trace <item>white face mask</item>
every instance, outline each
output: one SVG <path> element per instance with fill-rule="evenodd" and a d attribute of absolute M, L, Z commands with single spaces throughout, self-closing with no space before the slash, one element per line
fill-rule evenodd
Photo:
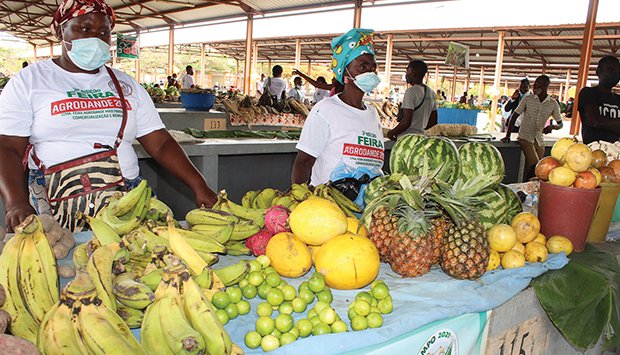
<path fill-rule="evenodd" d="M 71 43 L 71 50 L 67 50 L 67 53 L 72 62 L 81 69 L 89 71 L 97 69 L 101 67 L 111 59 L 110 50 L 110 45 L 97 37 L 91 37 L 89 38 L 75 39 L 71 42 L 63 41 L 65 43 Z"/>
<path fill-rule="evenodd" d="M 366 93 L 370 93 L 378 86 L 381 81 L 378 75 L 374 72 L 366 72 L 361 74 L 360 74 L 353 78 L 355 85 L 361 90 Z M 347 68 L 346 70 L 351 78 L 352 77 Z"/>

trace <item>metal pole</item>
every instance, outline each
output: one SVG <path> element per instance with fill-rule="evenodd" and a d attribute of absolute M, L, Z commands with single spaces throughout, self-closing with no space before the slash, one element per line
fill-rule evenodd
<path fill-rule="evenodd" d="M 435 65 L 435 82 L 434 89 L 436 92 L 439 88 L 439 64 Z"/>
<path fill-rule="evenodd" d="M 252 73 L 253 73 L 257 76 L 256 80 L 260 78 L 260 75 L 258 67 L 258 46 L 256 42 L 253 43 L 252 64 Z M 251 85 L 251 91 L 253 95 L 257 94 L 255 85 Z"/>
<path fill-rule="evenodd" d="M 49 42 L 50 54 L 50 58 L 53 58 L 54 55 L 53 42 Z"/>
<path fill-rule="evenodd" d="M 454 66 L 453 74 L 453 78 L 451 88 L 451 92 L 450 101 L 452 102 L 454 99 L 456 92 L 457 71 L 457 67 L 455 66 Z"/>
<path fill-rule="evenodd" d="M 206 53 L 205 49 L 206 45 L 203 43 L 199 46 L 201 46 L 200 59 L 200 76 L 199 81 L 201 86 L 205 86 L 205 69 Z"/>
<path fill-rule="evenodd" d="M 173 75 L 174 73 L 174 25 L 170 25 L 169 28 L 169 36 L 168 57 L 168 75 Z"/>
<path fill-rule="evenodd" d="M 356 28 L 361 28 L 361 24 L 362 4 L 363 0 L 355 0 L 354 15 L 353 27 Z"/>
<path fill-rule="evenodd" d="M 470 69 L 467 69 L 467 73 L 465 82 L 465 86 L 464 91 L 469 92 L 470 79 L 470 75 L 471 75 Z"/>
<path fill-rule="evenodd" d="M 384 95 L 387 96 L 386 94 L 389 93 L 391 81 L 391 70 L 393 50 L 393 35 L 389 34 L 387 37 L 386 55 L 385 64 L 385 81 L 386 85 L 385 86 Z"/>
<path fill-rule="evenodd" d="M 295 40 L 295 61 L 294 65 L 296 69 L 299 69 L 301 62 L 300 64 L 301 58 L 301 41 L 299 38 Z"/>
<path fill-rule="evenodd" d="M 491 96 L 492 102 L 489 117 L 490 122 L 489 127 L 490 132 L 495 132 L 495 124 L 497 112 L 497 94 L 499 91 L 501 83 L 501 73 L 503 61 L 503 56 L 505 41 L 504 42 L 505 32 L 503 31 L 499 31 L 498 34 L 499 35 L 498 40 L 497 52 L 493 85 L 495 90 Z"/>
<path fill-rule="evenodd" d="M 578 75 L 576 89 L 581 90 L 587 83 L 589 72 L 589 67 L 593 46 L 593 40 L 595 29 L 598 6 L 599 0 L 590 0 L 588 10 L 583 36 Z M 580 128 L 580 119 L 578 111 L 578 91 L 577 91 L 574 103 L 570 129 L 570 134 L 574 135 L 578 133 Z"/>
<path fill-rule="evenodd" d="M 564 93 L 563 102 L 567 102 L 569 95 L 568 91 L 570 87 L 571 74 L 571 70 L 569 68 L 567 71 L 565 85 L 565 89 Z"/>
<path fill-rule="evenodd" d="M 251 68 L 253 32 L 253 14 L 249 13 L 247 16 L 246 37 L 245 59 L 244 74 L 244 81 L 243 79 L 244 87 L 243 94 L 250 95 L 251 73 Z"/>
<path fill-rule="evenodd" d="M 141 67 L 140 58 L 136 58 L 135 61 L 135 80 L 139 83 L 141 80 Z M 138 39 L 140 35 L 140 30 L 139 29 L 136 31 L 136 35 Z"/>
<path fill-rule="evenodd" d="M 235 80 L 235 84 L 234 84 L 236 88 L 239 88 L 239 61 L 240 60 L 236 59 L 236 63 Z"/>
<path fill-rule="evenodd" d="M 33 49 L 34 61 L 36 62 L 38 58 L 37 55 L 37 46 L 35 45 L 33 45 Z"/>
<path fill-rule="evenodd" d="M 481 68 L 480 74 L 479 85 L 479 90 L 478 103 L 481 104 L 484 99 L 484 73 L 485 69 L 483 65 Z"/>

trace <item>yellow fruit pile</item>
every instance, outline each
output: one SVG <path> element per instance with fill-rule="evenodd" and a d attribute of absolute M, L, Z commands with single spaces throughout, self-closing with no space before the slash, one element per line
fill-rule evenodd
<path fill-rule="evenodd" d="M 547 240 L 545 236 L 540 233 L 540 223 L 537 217 L 528 212 L 522 212 L 513 218 L 511 225 L 503 224 L 498 224 L 494 226 L 487 231 L 487 235 L 491 251 L 487 270 L 492 270 L 496 269 L 501 265 L 503 269 L 507 269 L 516 268 L 524 266 L 526 261 L 532 263 L 546 261 L 548 253 L 554 253 L 565 252 L 567 256 L 572 252 L 573 248 L 571 241 L 567 238 L 562 236 L 553 236 Z"/>

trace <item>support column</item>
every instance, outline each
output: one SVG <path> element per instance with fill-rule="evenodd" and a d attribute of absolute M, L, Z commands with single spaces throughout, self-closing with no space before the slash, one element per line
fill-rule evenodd
<path fill-rule="evenodd" d="M 577 79 L 575 100 L 573 108 L 570 130 L 570 134 L 577 134 L 580 129 L 580 119 L 578 111 L 578 92 L 586 85 L 589 73 L 589 67 L 593 46 L 593 39 L 595 30 L 597 13 L 599 0 L 590 0 L 588 8 L 587 17 L 584 30 L 581 50 L 579 70 Z"/>
<path fill-rule="evenodd" d="M 201 46 L 200 56 L 200 75 L 199 80 L 200 86 L 204 87 L 205 83 L 205 70 L 206 52 L 205 47 L 207 46 L 203 43 L 199 45 Z"/>
<path fill-rule="evenodd" d="M 38 58 L 37 55 L 37 46 L 35 45 L 33 45 L 33 49 L 34 61 L 36 62 Z"/>
<path fill-rule="evenodd" d="M 354 15 L 353 27 L 356 28 L 360 28 L 361 26 L 361 22 L 362 4 L 363 0 L 355 0 Z"/>
<path fill-rule="evenodd" d="M 256 42 L 253 43 L 252 60 L 252 74 L 256 76 L 255 80 L 259 80 L 260 78 L 260 71 L 258 67 L 258 46 Z M 256 86 L 257 85 L 251 85 L 251 89 L 252 95 L 257 95 Z M 254 80 L 251 81 L 254 82 Z"/>
<path fill-rule="evenodd" d="M 240 60 L 236 59 L 236 65 L 235 78 L 235 82 L 234 86 L 237 88 L 239 88 L 239 70 L 240 64 L 239 66 L 239 61 Z"/>
<path fill-rule="evenodd" d="M 169 25 L 169 29 L 168 60 L 167 67 L 168 71 L 168 75 L 170 75 L 174 74 L 174 25 Z"/>
<path fill-rule="evenodd" d="M 439 88 L 439 64 L 435 65 L 435 82 L 434 87 L 435 93 Z"/>
<path fill-rule="evenodd" d="M 247 17 L 246 36 L 245 60 L 244 73 L 244 81 L 243 79 L 244 87 L 243 94 L 250 95 L 251 77 L 252 52 L 253 32 L 253 14 L 249 13 Z"/>
<path fill-rule="evenodd" d="M 571 75 L 571 71 L 569 68 L 567 71 L 565 85 L 565 89 L 563 99 L 562 97 L 563 102 L 567 102 L 567 101 L 569 98 L 568 89 L 569 91 L 570 85 Z"/>
<path fill-rule="evenodd" d="M 49 44 L 50 54 L 50 58 L 53 58 L 54 54 L 54 50 L 53 46 L 54 46 L 53 42 L 50 41 Z"/>
<path fill-rule="evenodd" d="M 299 69 L 301 60 L 301 41 L 299 38 L 295 40 L 295 60 L 294 65 L 295 69 Z"/>
<path fill-rule="evenodd" d="M 391 77 L 391 69 L 393 50 L 393 35 L 389 34 L 387 37 L 386 55 L 385 64 L 385 83 L 386 83 L 384 91 L 384 95 L 389 93 L 390 89 Z"/>
<path fill-rule="evenodd" d="M 465 82 L 465 86 L 464 91 L 468 92 L 469 94 L 470 77 L 471 73 L 470 69 L 467 69 L 467 73 Z"/>
<path fill-rule="evenodd" d="M 141 79 L 141 64 L 139 56 L 135 61 L 134 66 L 135 64 L 135 77 L 134 77 L 137 82 L 140 83 Z M 136 32 L 136 36 L 138 39 L 139 41 L 140 35 L 140 31 L 139 28 Z"/>
<path fill-rule="evenodd" d="M 452 102 L 454 99 L 456 92 L 457 73 L 457 68 L 458 67 L 454 66 L 453 74 L 453 78 L 451 88 L 450 100 L 448 101 Z"/>
<path fill-rule="evenodd" d="M 485 87 L 484 80 L 484 75 L 485 69 L 483 65 L 481 68 L 479 82 L 479 87 L 478 104 L 480 105 L 484 99 L 484 85 Z"/>
<path fill-rule="evenodd" d="M 491 108 L 489 115 L 490 124 L 489 125 L 489 131 L 494 133 L 495 129 L 495 123 L 497 112 L 497 94 L 499 90 L 501 83 L 501 73 L 503 61 L 503 56 L 505 41 L 504 42 L 505 32 L 503 31 L 499 31 L 498 34 L 499 35 L 498 40 L 497 52 L 493 86 L 496 91 L 492 93 L 491 97 L 492 101 Z"/>

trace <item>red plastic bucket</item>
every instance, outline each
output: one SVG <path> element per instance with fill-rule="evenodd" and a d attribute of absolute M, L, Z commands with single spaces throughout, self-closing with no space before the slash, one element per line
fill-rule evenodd
<path fill-rule="evenodd" d="M 541 181 L 540 186 L 538 210 L 538 215 L 541 225 L 541 231 L 547 238 L 556 235 L 561 235 L 568 238 L 572 241 L 575 252 L 584 250 L 588 234 L 593 218 L 601 191 L 601 188 L 593 189 L 582 189 L 558 186 Z"/>

